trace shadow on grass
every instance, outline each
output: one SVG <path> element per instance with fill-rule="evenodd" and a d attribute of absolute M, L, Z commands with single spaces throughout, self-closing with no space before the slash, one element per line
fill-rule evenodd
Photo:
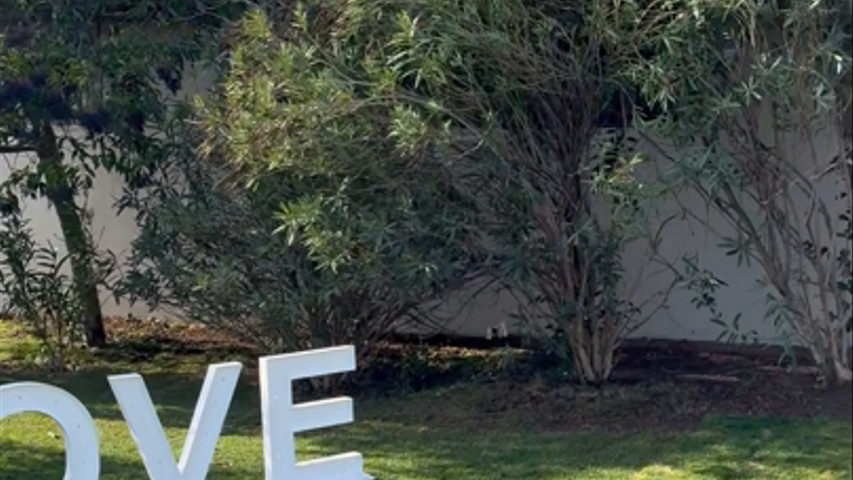
<path fill-rule="evenodd" d="M 764 469 L 769 468 L 785 472 L 801 469 L 817 472 L 833 472 L 839 478 L 853 478 L 853 441 L 850 424 L 818 419 L 742 418 L 712 418 L 706 422 L 703 430 L 681 441 L 679 446 L 685 452 L 678 452 L 676 456 L 693 451 L 702 451 L 709 464 L 696 469 L 696 473 L 722 480 L 734 479 L 765 478 Z"/>
<path fill-rule="evenodd" d="M 201 388 L 205 371 L 201 369 L 199 374 L 141 373 L 164 428 L 188 428 Z M 79 373 L 67 373 L 49 377 L 16 375 L 12 377 L 0 375 L 0 384 L 23 381 L 36 381 L 46 383 L 66 390 L 84 403 L 94 419 L 124 421 L 121 413 L 107 381 L 107 376 L 119 373 L 114 371 L 97 369 Z M 239 434 L 257 430 L 260 423 L 259 395 L 256 387 L 243 375 L 234 394 L 224 430 L 224 434 Z"/>
<path fill-rule="evenodd" d="M 299 451 L 304 458 L 355 450 L 364 454 L 367 470 L 381 480 L 456 480 L 604 478 L 698 478 L 718 480 L 764 478 L 814 478 L 783 476 L 784 472 L 808 472 L 808 476 L 827 473 L 832 478 L 851 478 L 851 424 L 839 421 L 756 418 L 721 418 L 708 420 L 699 431 L 686 433 L 664 433 L 544 432 L 528 427 L 477 428 L 476 419 L 461 421 L 427 421 L 422 414 L 428 407 L 438 415 L 449 412 L 454 401 L 465 402 L 465 395 L 446 398 L 374 398 L 355 401 L 357 424 L 303 436 Z M 123 420 L 106 380 L 109 370 L 91 370 L 32 380 L 43 381 L 68 390 L 86 404 L 95 419 L 123 422 L 100 432 L 102 447 L 102 480 L 146 479 L 145 473 L 134 445 L 128 440 Z M 209 479 L 262 479 L 259 400 L 255 379 L 243 377 L 238 384 Z M 173 448 L 180 450 L 203 381 L 204 369 L 200 368 L 197 374 L 143 373 L 162 424 L 169 430 Z M 59 439 L 45 447 L 22 435 L 9 437 L 0 425 L 0 479 L 61 479 L 64 461 Z M 0 377 L 0 384 L 28 379 L 17 375 Z M 115 446 L 118 438 L 124 438 L 125 445 Z M 662 473 L 674 469 L 673 477 Z"/>
<path fill-rule="evenodd" d="M 87 408 L 94 419 L 124 421 L 123 417 L 107 380 L 107 376 L 132 372 L 97 368 L 83 371 L 58 374 L 48 376 L 41 374 L 29 376 L 25 374 L 6 375 L 0 374 L 0 385 L 11 382 L 34 381 L 46 383 L 66 390 L 80 400 Z M 206 366 L 199 366 L 198 373 L 177 374 L 173 373 L 149 372 L 140 373 L 152 399 L 163 428 L 187 428 L 191 420 L 206 371 Z M 260 399 L 257 379 L 246 375 L 244 371 L 234 392 L 226 419 L 222 434 L 243 435 L 257 434 L 260 427 Z M 294 394 L 297 402 L 306 401 L 315 397 L 298 393 Z"/>
<path fill-rule="evenodd" d="M 62 478 L 65 467 L 65 458 L 63 452 L 48 448 L 34 446 L 6 440 L 0 440 L 0 451 L 4 462 L 0 463 L 0 480 L 56 480 Z M 147 473 L 138 457 L 127 459 L 102 454 L 99 480 L 129 480 L 133 479 L 144 480 L 148 479 Z M 224 480 L 239 480 L 256 478 L 261 479 L 259 472 L 253 471 L 246 471 L 239 468 L 215 466 L 209 478 Z"/>
<path fill-rule="evenodd" d="M 851 432 L 849 426 L 830 421 L 733 418 L 711 420 L 699 431 L 684 434 L 618 433 L 569 433 L 433 431 L 419 426 L 369 422 L 334 433 L 312 436 L 305 451 L 311 456 L 329 454 L 353 449 L 361 451 L 380 479 L 511 479 L 614 478 L 633 478 L 635 473 L 653 465 L 665 465 L 687 475 L 720 480 L 771 478 L 793 471 L 826 472 L 834 478 L 851 478 Z M 649 478 L 667 478 L 652 474 Z"/>
<path fill-rule="evenodd" d="M 850 478 L 850 426 L 818 421 L 796 421 L 765 419 L 721 419 L 707 422 L 706 427 L 690 434 L 547 433 L 490 431 L 432 430 L 421 426 L 386 422 L 364 421 L 352 426 L 305 436 L 300 443 L 300 457 L 310 458 L 354 450 L 362 452 L 366 460 L 366 469 L 380 480 L 408 479 L 427 480 L 455 480 L 605 478 L 658 478 L 749 479 L 782 478 L 784 472 L 809 472 L 800 478 L 812 478 L 818 474 L 829 474 L 828 478 Z M 28 440 L 0 438 L 0 480 L 60 479 L 65 461 L 58 439 L 56 449 L 34 445 Z M 221 437 L 209 479 L 259 480 L 263 477 L 259 431 L 251 435 L 228 435 Z M 129 444 L 121 450 L 102 448 L 102 480 L 146 479 L 145 472 L 134 447 Z M 669 477 L 660 472 L 678 472 Z"/>
<path fill-rule="evenodd" d="M 56 480 L 62 478 L 65 467 L 65 457 L 64 452 L 45 447 L 40 447 L 12 441 L 2 440 L 0 444 L 0 449 L 4 461 L 0 470 L 0 480 Z M 104 480 L 113 479 L 147 478 L 141 463 L 117 458 L 111 456 L 101 455 L 101 474 L 99 478 Z"/>

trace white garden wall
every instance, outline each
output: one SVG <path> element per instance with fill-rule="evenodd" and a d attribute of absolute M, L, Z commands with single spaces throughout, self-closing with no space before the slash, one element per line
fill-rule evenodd
<path fill-rule="evenodd" d="M 718 308 L 728 324 L 740 313 L 739 332 L 756 332 L 749 336 L 763 343 L 777 344 L 783 342 L 783 337 L 769 319 L 765 320 L 767 289 L 758 283 L 763 276 L 759 265 L 738 265 L 736 258 L 728 256 L 720 245 L 722 237 L 732 236 L 733 231 L 725 221 L 711 211 L 706 216 L 710 229 L 703 222 L 683 215 L 685 207 L 694 212 L 705 212 L 706 208 L 701 198 L 694 193 L 684 193 L 675 201 L 667 201 L 657 205 L 659 220 L 675 216 L 667 225 L 658 251 L 672 263 L 684 256 L 697 256 L 699 269 L 708 269 L 727 284 L 717 291 Z M 635 338 L 657 338 L 711 341 L 718 339 L 724 329 L 710 321 L 710 312 L 696 309 L 691 300 L 696 294 L 682 289 L 676 289 L 669 295 L 666 308 L 658 311 L 631 335 Z M 452 301 L 443 311 L 453 318 L 448 324 L 448 328 L 461 334 L 483 336 L 488 328 L 506 321 L 513 327 L 510 316 L 518 304 L 510 294 L 488 289 L 473 300 L 468 300 L 465 294 Z M 642 304 L 667 289 L 673 279 L 672 274 L 661 267 L 650 263 L 651 253 L 647 244 L 636 243 L 629 246 L 624 255 L 628 296 L 637 304 Z M 829 159 L 843 148 L 840 139 L 823 131 L 814 146 L 816 153 L 812 154 L 810 145 L 802 139 L 789 138 L 781 148 L 805 171 L 816 168 L 811 163 L 813 158 Z M 669 162 L 648 143 L 641 143 L 638 148 L 647 159 L 639 174 L 648 182 L 653 182 L 660 170 L 666 168 Z M 820 183 L 820 195 L 835 209 L 830 213 L 836 217 L 849 205 L 850 199 L 834 199 L 842 189 L 835 176 L 827 176 Z M 648 314 L 657 303 L 646 304 L 645 310 Z"/>
<path fill-rule="evenodd" d="M 112 251 L 117 257 L 121 266 L 130 252 L 131 244 L 137 233 L 133 212 L 127 211 L 117 216 L 114 206 L 121 193 L 123 184 L 121 178 L 101 170 L 97 175 L 88 197 L 78 199 L 78 205 L 85 205 L 93 214 L 92 229 L 94 239 L 99 249 Z M 23 203 L 23 213 L 34 233 L 36 240 L 42 244 L 49 244 L 64 254 L 65 248 L 55 210 L 50 207 L 46 199 L 35 200 L 26 199 Z M 142 305 L 131 306 L 125 303 L 117 303 L 110 294 L 102 293 L 103 310 L 106 315 L 127 315 L 144 316 L 150 314 L 149 310 Z M 13 169 L 22 167 L 35 160 L 31 154 L 0 155 L 0 183 Z M 0 298 L 0 306 L 4 300 Z"/>
<path fill-rule="evenodd" d="M 738 266 L 735 259 L 727 256 L 718 245 L 720 239 L 699 222 L 680 215 L 681 211 L 675 201 L 660 205 L 660 219 L 676 214 L 678 218 L 668 224 L 660 250 L 673 262 L 683 255 L 697 255 L 700 268 L 708 268 L 728 284 L 718 290 L 718 301 L 725 320 L 729 321 L 738 313 L 742 314 L 741 331 L 755 330 L 760 340 L 771 343 L 779 342 L 779 334 L 764 317 L 766 292 L 756 284 L 762 274 L 757 266 Z M 132 211 L 116 215 L 114 206 L 123 186 L 119 177 L 100 171 L 88 198 L 83 199 L 94 214 L 94 236 L 99 248 L 111 250 L 121 259 L 126 258 L 137 231 Z M 709 312 L 695 308 L 690 301 L 694 293 L 676 289 L 669 297 L 668 308 L 657 312 L 649 321 L 634 333 L 633 337 L 645 337 L 698 340 L 716 340 L 722 329 L 709 321 Z M 441 310 L 453 319 L 446 326 L 455 333 L 473 336 L 483 336 L 488 327 L 504 322 L 513 330 L 513 320 L 509 317 L 517 305 L 511 296 L 489 289 L 463 304 L 460 294 Z M 649 263 L 649 250 L 641 244 L 634 244 L 624 254 L 628 283 L 635 286 L 632 297 L 639 304 L 663 289 L 672 281 L 672 276 Z M 62 242 L 55 213 L 43 199 L 25 203 L 25 216 L 29 219 L 38 239 L 61 248 Z M 160 315 L 162 312 L 150 312 L 141 304 L 131 306 L 125 303 L 117 303 L 107 295 L 103 295 L 104 313 L 108 315 Z M 26 155 L 0 155 L 0 182 L 14 168 L 33 160 Z M 654 179 L 654 169 L 666 165 L 666 161 L 641 145 L 641 150 L 648 151 L 650 160 L 643 175 Z M 702 211 L 703 206 L 699 198 L 684 194 L 679 201 L 696 211 Z M 834 139 L 824 138 L 817 147 L 828 151 L 839 147 L 840 143 Z M 731 232 L 719 218 L 711 218 L 710 224 L 723 235 Z M 794 158 L 799 158 L 796 151 L 807 146 L 792 141 L 789 147 Z M 209 84 L 209 79 L 196 77 L 194 92 L 200 90 L 199 85 Z M 838 188 L 828 184 L 825 193 L 832 196 Z M 844 203 L 839 203 L 839 212 Z"/>

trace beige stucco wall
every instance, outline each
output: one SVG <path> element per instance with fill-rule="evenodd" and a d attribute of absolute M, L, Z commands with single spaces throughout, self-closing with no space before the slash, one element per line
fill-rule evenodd
<path fill-rule="evenodd" d="M 114 206 L 122 191 L 122 179 L 101 169 L 96 175 L 93 187 L 87 197 L 78 197 L 78 205 L 83 205 L 92 212 L 92 232 L 97 248 L 113 252 L 117 257 L 120 269 L 130 251 L 131 243 L 138 233 L 132 211 L 126 211 L 117 216 Z M 27 219 L 37 241 L 45 245 L 49 244 L 60 252 L 65 252 L 65 248 L 55 211 L 44 198 L 35 200 L 31 199 L 23 199 L 23 216 Z M 152 313 L 143 305 L 139 304 L 131 306 L 124 302 L 116 302 L 111 295 L 104 292 L 101 296 L 103 312 L 107 315 L 125 315 L 146 316 Z M 15 169 L 22 168 L 35 161 L 31 154 L 16 154 L 14 155 L 0 155 L 0 183 Z M 121 269 L 116 274 L 121 275 Z"/>
<path fill-rule="evenodd" d="M 93 188 L 88 191 L 86 196 L 77 197 L 77 204 L 92 212 L 92 233 L 94 242 L 99 250 L 112 252 L 117 258 L 118 270 L 115 276 L 120 276 L 126 260 L 131 251 L 131 243 L 136 238 L 138 231 L 133 211 L 127 210 L 118 215 L 115 206 L 124 186 L 122 177 L 99 168 L 94 179 Z M 23 216 L 27 219 L 37 241 L 42 244 L 49 244 L 61 252 L 66 251 L 55 211 L 44 198 L 23 200 Z M 160 91 L 166 98 L 181 102 L 191 101 L 193 96 L 208 89 L 213 83 L 213 74 L 209 71 L 189 64 L 184 72 L 184 88 L 174 94 L 164 88 Z M 165 312 L 153 312 L 142 303 L 131 305 L 126 302 L 115 300 L 112 295 L 102 292 L 101 296 L 103 313 L 108 316 L 125 316 L 131 314 L 138 317 L 146 317 L 151 315 L 168 316 Z M 20 153 L 16 154 L 0 154 L 0 184 L 4 181 L 13 170 L 35 164 L 35 156 L 31 153 Z M 83 137 L 85 132 L 66 132 Z M 0 296 L 0 308 L 4 300 Z"/>
<path fill-rule="evenodd" d="M 669 262 L 675 263 L 683 256 L 696 257 L 700 269 L 708 269 L 727 284 L 717 291 L 718 309 L 728 324 L 740 313 L 740 332 L 754 331 L 750 338 L 773 344 L 783 343 L 783 336 L 770 319 L 765 320 L 767 289 L 758 283 L 763 277 L 762 269 L 757 264 L 739 265 L 736 258 L 726 255 L 720 244 L 723 236 L 733 236 L 733 229 L 710 209 L 701 221 L 684 215 L 685 208 L 700 215 L 708 209 L 698 194 L 687 192 L 679 195 L 676 200 L 663 201 L 657 204 L 657 222 L 670 217 L 675 217 L 667 223 L 657 252 Z M 673 290 L 667 297 L 667 307 L 651 314 L 656 302 L 647 301 L 667 289 L 674 277 L 669 271 L 651 262 L 651 251 L 647 242 L 634 242 L 624 253 L 626 292 L 635 304 L 646 304 L 644 317 L 649 319 L 630 336 L 640 337 L 714 341 L 724 330 L 709 320 L 711 315 L 706 309 L 698 310 L 690 301 L 696 294 L 681 288 Z M 482 336 L 488 328 L 502 322 L 508 322 L 511 329 L 514 322 L 509 316 L 516 310 L 516 301 L 510 294 L 488 289 L 471 301 L 464 295 L 452 300 L 444 310 L 450 318 L 446 327 L 460 334 Z M 803 171 L 815 174 L 824 167 L 811 163 L 815 157 L 828 161 L 841 150 L 841 140 L 824 130 L 814 144 L 815 153 L 808 141 L 800 138 L 787 138 L 782 147 Z M 660 171 L 670 165 L 664 156 L 649 144 L 641 142 L 638 148 L 646 160 L 638 175 L 648 182 L 653 182 Z M 819 183 L 819 193 L 828 203 L 835 217 L 849 204 L 849 199 L 834 199 L 842 188 L 835 176 L 829 176 Z M 804 208 L 809 202 L 800 199 Z"/>
<path fill-rule="evenodd" d="M 762 273 L 756 265 L 740 266 L 719 247 L 720 238 L 703 226 L 701 222 L 684 217 L 677 202 L 664 202 L 658 206 L 660 219 L 675 215 L 676 219 L 668 223 L 660 250 L 673 263 L 684 255 L 696 255 L 700 268 L 708 268 L 728 284 L 718 291 L 719 308 L 727 322 L 741 312 L 741 331 L 755 330 L 760 340 L 771 343 L 779 342 L 779 333 L 764 317 L 766 291 L 756 284 Z M 94 214 L 93 231 L 97 247 L 113 251 L 121 262 L 128 254 L 137 231 L 132 211 L 116 215 L 114 205 L 123 188 L 121 178 L 100 170 L 88 198 L 81 199 Z M 675 289 L 668 298 L 668 308 L 655 313 L 633 336 L 677 339 L 716 340 L 722 329 L 709 321 L 709 312 L 695 308 L 691 303 L 694 293 Z M 517 305 L 511 295 L 487 289 L 475 298 L 459 295 L 449 301 L 442 310 L 449 318 L 446 329 L 464 335 L 481 336 L 489 326 L 504 322 L 513 330 L 514 322 L 510 317 Z M 627 283 L 637 286 L 630 295 L 635 303 L 642 303 L 667 287 L 672 280 L 672 275 L 650 263 L 650 254 L 646 245 L 637 243 L 629 246 L 624 256 Z M 62 242 L 55 213 L 44 200 L 25 202 L 25 214 L 40 241 L 48 241 L 61 248 Z M 142 304 L 131 306 L 103 295 L 103 307 L 105 315 L 158 315 L 163 312 L 151 312 Z M 647 165 L 642 173 L 649 181 L 653 181 L 656 169 L 666 166 L 666 162 L 648 146 L 641 145 L 639 149 L 647 154 Z M 25 155 L 0 155 L 0 181 L 14 168 L 33 160 Z M 696 195 L 684 194 L 678 201 L 695 211 L 702 211 L 704 206 Z M 710 223 L 719 234 L 726 235 L 732 232 L 719 218 L 710 217 Z M 188 91 L 200 91 L 203 85 L 210 85 L 210 78 L 196 75 Z M 839 147 L 839 142 L 832 138 L 822 138 L 817 148 L 829 151 Z M 799 158 L 798 149 L 807 148 L 802 142 L 792 141 L 787 147 L 794 158 Z M 832 195 L 837 188 L 827 184 L 826 195 Z M 178 95 L 185 98 L 190 94 L 183 92 Z"/>
<path fill-rule="evenodd" d="M 658 252 L 671 262 L 677 263 L 682 256 L 695 256 L 700 269 L 707 268 L 728 284 L 717 291 L 717 299 L 724 319 L 730 322 L 739 311 L 742 316 L 740 325 L 743 332 L 755 330 L 761 342 L 778 343 L 781 339 L 772 324 L 763 320 L 766 291 L 756 284 L 762 273 L 757 266 L 740 266 L 719 247 L 719 239 L 699 222 L 681 216 L 679 207 L 675 202 L 659 205 L 661 218 L 676 215 L 667 225 Z M 706 310 L 697 310 L 691 301 L 695 294 L 680 288 L 673 289 L 666 300 L 668 306 L 652 314 L 652 310 L 660 302 L 653 300 L 667 291 L 674 278 L 670 271 L 651 262 L 651 250 L 647 243 L 636 242 L 629 245 L 623 256 L 626 282 L 625 290 L 635 304 L 646 304 L 645 313 L 639 317 L 649 319 L 633 333 L 632 337 L 702 340 L 716 340 L 722 331 L 721 327 L 709 321 L 710 313 Z M 445 310 L 455 318 L 448 323 L 448 328 L 460 334 L 481 336 L 489 326 L 505 321 L 510 322 L 511 330 L 514 322 L 510 317 L 518 305 L 511 294 L 488 289 L 472 300 L 453 299 Z M 701 200 L 693 196 L 685 195 L 680 200 L 688 207 L 702 207 Z M 717 228 L 725 232 L 725 225 L 718 219 L 711 219 Z"/>

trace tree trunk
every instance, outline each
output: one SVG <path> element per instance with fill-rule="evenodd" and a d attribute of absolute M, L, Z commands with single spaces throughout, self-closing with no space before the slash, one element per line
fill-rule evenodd
<path fill-rule="evenodd" d="M 39 161 L 44 168 L 47 187 L 45 193 L 50 202 L 56 210 L 71 265 L 74 284 L 83 309 L 83 323 L 87 345 L 93 347 L 105 345 L 106 339 L 96 281 L 92 265 L 94 250 L 84 229 L 79 210 L 74 199 L 74 190 L 62 165 L 62 154 L 57 145 L 57 139 L 51 125 L 46 124 L 41 127 L 37 151 Z"/>

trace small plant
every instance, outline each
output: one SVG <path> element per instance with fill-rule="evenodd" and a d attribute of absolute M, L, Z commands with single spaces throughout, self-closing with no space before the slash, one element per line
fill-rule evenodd
<path fill-rule="evenodd" d="M 34 241 L 27 221 L 16 215 L 7 215 L 2 218 L 2 228 L 0 232 L 0 296 L 2 303 L 0 310 L 23 322 L 40 343 L 43 357 L 55 370 L 65 370 L 70 352 L 85 341 L 82 319 L 84 311 L 73 280 L 67 273 L 69 256 L 61 253 L 51 245 L 39 245 Z M 98 258 L 92 263 L 99 266 L 99 272 L 110 272 L 111 263 Z"/>

